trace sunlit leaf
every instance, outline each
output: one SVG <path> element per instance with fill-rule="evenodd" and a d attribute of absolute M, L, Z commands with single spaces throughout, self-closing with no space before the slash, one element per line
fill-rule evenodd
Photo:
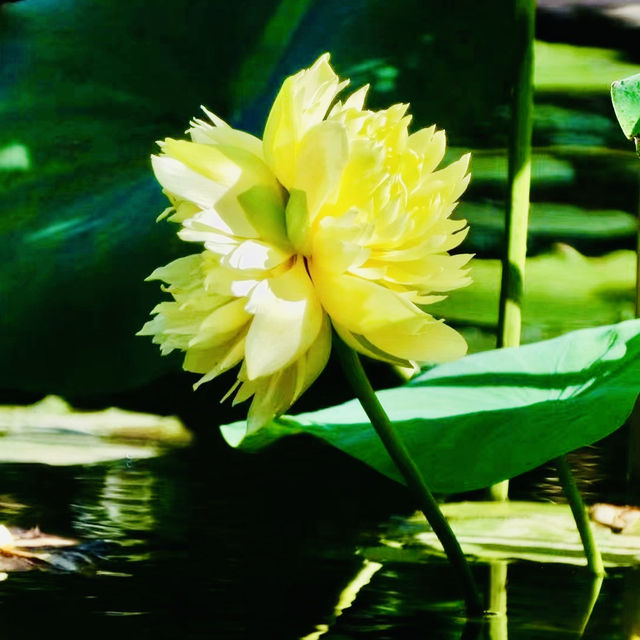
<path fill-rule="evenodd" d="M 166 452 L 169 447 L 187 445 L 191 439 L 190 434 L 177 418 L 129 411 L 113 408 L 97 411 L 74 411 L 62 398 L 51 396 L 30 406 L 0 406 L 0 462 L 38 463 L 56 465 L 94 464 L 113 460 L 150 458 Z"/>
<path fill-rule="evenodd" d="M 443 504 L 442 508 L 466 554 L 481 560 L 523 560 L 585 565 L 584 551 L 569 505 L 511 501 L 507 502 L 465 502 Z M 422 516 L 417 515 L 405 520 L 395 519 L 383 531 L 380 545 L 361 549 L 362 556 L 377 562 L 425 562 L 435 554 L 442 555 L 442 547 Z M 640 534 L 615 534 L 609 528 L 593 523 L 592 527 L 605 564 L 609 566 L 637 564 L 640 560 Z"/>
<path fill-rule="evenodd" d="M 615 325 L 581 330 L 554 339 L 517 348 L 494 350 L 469 356 L 454 363 L 442 365 L 418 376 L 405 386 L 379 392 L 379 398 L 434 491 L 451 493 L 481 488 L 520 474 L 581 446 L 595 442 L 618 428 L 630 413 L 640 388 L 640 319 Z M 247 438 L 245 422 L 222 426 L 223 435 L 231 445 L 251 450 L 261 448 L 269 441 L 292 433 L 308 433 L 317 436 L 395 480 L 400 480 L 399 475 L 358 403 L 352 402 L 297 416 L 285 416 Z"/>

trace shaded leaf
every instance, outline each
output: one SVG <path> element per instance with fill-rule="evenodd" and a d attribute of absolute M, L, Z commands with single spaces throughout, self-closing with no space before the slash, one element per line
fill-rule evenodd
<path fill-rule="evenodd" d="M 517 348 L 494 350 L 469 356 L 454 363 L 438 366 L 418 376 L 405 386 L 378 392 L 381 402 L 434 491 L 451 493 L 481 488 L 520 474 L 560 455 L 603 438 L 621 425 L 630 413 L 640 388 L 640 319 L 616 325 L 582 330 L 554 339 Z M 317 436 L 395 480 L 400 480 L 399 475 L 358 403 L 351 401 L 344 404 L 296 416 L 284 416 L 253 436 L 246 436 L 245 422 L 222 426 L 222 433 L 229 444 L 253 451 L 284 435 L 304 432 Z"/>

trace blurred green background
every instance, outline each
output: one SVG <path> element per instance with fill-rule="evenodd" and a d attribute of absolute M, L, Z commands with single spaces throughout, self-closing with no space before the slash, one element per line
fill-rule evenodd
<path fill-rule="evenodd" d="M 433 309 L 464 330 L 473 351 L 494 346 L 506 164 L 510 93 L 514 55 L 512 3 L 506 0 L 399 0 L 396 4 L 374 0 L 189 1 L 25 0 L 0 5 L 0 400 L 32 400 L 45 393 L 59 393 L 81 404 L 101 403 L 121 393 L 120 403 L 172 410 L 181 402 L 204 411 L 209 423 L 241 417 L 245 409 L 210 408 L 231 383 L 225 378 L 191 394 L 192 375 L 180 373 L 180 356 L 162 358 L 149 340 L 133 336 L 162 295 L 156 284 L 142 282 L 155 267 L 193 248 L 177 241 L 172 225 L 153 222 L 166 205 L 149 167 L 156 139 L 181 135 L 202 104 L 239 127 L 260 135 L 270 103 L 284 78 L 330 50 L 336 71 L 356 87 L 371 82 L 370 107 L 410 101 L 415 128 L 435 123 L 447 131 L 450 159 L 472 150 L 472 182 L 458 211 L 471 222 L 471 234 L 462 249 L 477 254 L 473 285 Z M 611 81 L 640 71 L 637 25 L 628 16 L 611 13 L 610 3 L 540 1 L 538 15 L 531 230 L 524 316 L 524 341 L 531 341 L 580 327 L 619 321 L 633 314 L 634 238 L 638 199 L 638 162 L 612 114 L 608 93 Z M 306 404 L 325 404 L 326 384 L 307 394 Z"/>

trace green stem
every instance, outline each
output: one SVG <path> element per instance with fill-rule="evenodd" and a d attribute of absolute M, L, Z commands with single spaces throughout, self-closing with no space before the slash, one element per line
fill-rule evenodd
<path fill-rule="evenodd" d="M 511 347 L 520 345 L 522 316 L 521 309 L 524 282 L 530 193 L 532 120 L 533 108 L 533 56 L 536 0 L 514 0 L 518 50 L 511 107 L 511 129 L 509 143 L 507 189 L 505 224 L 506 245 L 503 260 L 497 336 L 497 347 Z M 489 490 L 491 499 L 503 501 L 508 497 L 508 480 L 492 486 Z"/>
<path fill-rule="evenodd" d="M 640 504 L 640 399 L 637 399 L 633 411 L 628 420 L 628 439 L 627 462 L 627 481 L 629 501 L 634 504 Z M 640 318 L 640 171 L 638 174 L 638 196 L 636 226 L 636 286 L 635 309 L 635 316 Z M 636 138 L 636 145 L 640 139 Z"/>
<path fill-rule="evenodd" d="M 420 508 L 441 543 L 450 562 L 456 571 L 463 590 L 468 614 L 472 616 L 482 615 L 484 609 L 474 580 L 461 548 L 445 517 L 440 510 L 421 473 L 389 419 L 372 388 L 356 352 L 346 345 L 338 336 L 334 334 L 334 346 L 345 374 L 364 410 L 385 447 L 409 487 L 419 501 Z"/>
<path fill-rule="evenodd" d="M 519 345 L 521 330 L 521 307 L 524 279 L 530 194 L 532 122 L 533 110 L 533 58 L 534 44 L 535 0 L 515 0 L 515 28 L 517 32 L 517 42 L 519 47 L 511 108 L 511 129 L 509 143 L 506 214 L 505 219 L 506 251 L 503 260 L 497 343 L 498 347 Z"/>
<path fill-rule="evenodd" d="M 595 542 L 585 506 L 565 456 L 561 456 L 554 461 L 557 467 L 560 481 L 574 517 L 582 542 L 587 560 L 588 567 L 594 575 L 601 576 L 605 573 L 601 555 Z"/>

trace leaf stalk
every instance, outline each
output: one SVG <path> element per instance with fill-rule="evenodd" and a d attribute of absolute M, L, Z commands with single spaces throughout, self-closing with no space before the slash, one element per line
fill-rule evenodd
<path fill-rule="evenodd" d="M 373 390 L 356 352 L 345 344 L 338 336 L 334 334 L 334 347 L 344 372 L 355 394 L 390 456 L 419 503 L 420 508 L 441 543 L 449 561 L 455 570 L 462 588 L 468 615 L 478 616 L 483 614 L 484 608 L 473 576 L 459 543 L 446 519 L 440 510 L 423 476 L 397 431 L 392 424 Z"/>
<path fill-rule="evenodd" d="M 602 558 L 599 550 L 596 544 L 588 517 L 586 509 L 569 465 L 565 456 L 560 456 L 554 461 L 557 467 L 560 481 L 568 501 L 578 529 L 585 553 L 588 567 L 593 574 L 597 576 L 603 576 L 605 573 Z"/>

